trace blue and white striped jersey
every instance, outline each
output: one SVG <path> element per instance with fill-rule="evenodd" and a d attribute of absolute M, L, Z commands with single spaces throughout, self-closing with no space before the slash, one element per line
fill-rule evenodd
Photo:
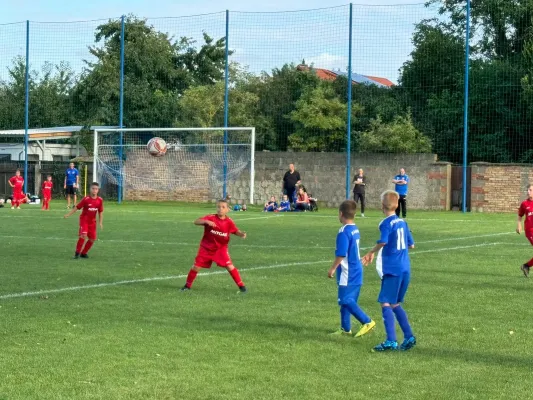
<path fill-rule="evenodd" d="M 339 286 L 362 285 L 362 277 L 363 275 L 362 264 L 360 260 L 360 252 L 359 248 L 360 236 L 359 230 L 355 224 L 347 224 L 340 228 L 338 235 L 337 234 L 335 257 L 345 257 L 337 269 L 337 282 Z"/>

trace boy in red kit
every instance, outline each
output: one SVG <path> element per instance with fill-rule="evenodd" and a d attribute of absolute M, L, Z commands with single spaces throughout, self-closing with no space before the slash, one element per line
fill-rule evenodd
<path fill-rule="evenodd" d="M 204 226 L 204 232 L 194 264 L 188 274 L 185 286 L 180 291 L 189 291 L 200 269 L 205 268 L 211 268 L 213 262 L 220 267 L 224 268 L 228 271 L 239 288 L 241 293 L 246 293 L 247 289 L 241 279 L 239 272 L 234 266 L 229 255 L 228 246 L 231 233 L 245 239 L 247 234 L 239 230 L 231 218 L 227 217 L 229 210 L 229 206 L 227 200 L 219 200 L 217 203 L 217 213 L 205 216 L 194 221 L 194 225 Z"/>
<path fill-rule="evenodd" d="M 67 218 L 74 214 L 77 210 L 82 209 L 82 212 L 80 216 L 80 221 L 79 238 L 76 247 L 74 259 L 83 258 L 88 258 L 87 254 L 97 237 L 96 216 L 98 213 L 100 229 L 103 229 L 103 213 L 104 209 L 103 204 L 103 199 L 98 196 L 99 188 L 99 183 L 93 182 L 90 188 L 90 196 L 85 197 L 67 214 L 63 217 Z"/>
<path fill-rule="evenodd" d="M 15 174 L 16 175 L 9 179 L 8 183 L 13 189 L 13 194 L 12 205 L 11 209 L 15 208 L 20 209 L 20 204 L 25 201 L 26 197 L 23 193 L 24 178 L 21 176 L 21 172 L 17 169 Z"/>
<path fill-rule="evenodd" d="M 43 182 L 42 187 L 43 202 L 42 206 L 42 210 L 50 211 L 49 210 L 49 204 L 51 200 L 53 184 L 51 175 L 47 175 L 47 180 Z"/>
<path fill-rule="evenodd" d="M 522 229 L 522 217 L 526 216 L 525 217 L 524 229 L 526 237 L 530 242 L 533 246 L 533 184 L 529 184 L 527 187 L 528 198 L 522 202 L 518 211 L 517 227 L 516 232 L 521 235 Z M 521 266 L 521 269 L 526 278 L 529 276 L 529 270 L 533 265 L 533 258 Z"/>

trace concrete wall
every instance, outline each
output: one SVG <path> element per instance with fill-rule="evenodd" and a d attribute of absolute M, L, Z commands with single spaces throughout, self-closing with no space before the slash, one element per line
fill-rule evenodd
<path fill-rule="evenodd" d="M 366 190 L 368 207 L 375 208 L 380 206 L 380 194 L 387 189 L 394 189 L 393 178 L 402 166 L 411 178 L 408 199 L 410 208 L 421 209 L 449 210 L 451 202 L 451 165 L 447 163 L 438 163 L 436 154 L 393 155 L 389 154 L 353 154 L 351 161 L 351 181 L 359 168 L 363 168 L 368 179 L 368 184 Z M 346 156 L 341 153 L 303 153 L 281 152 L 258 152 L 255 156 L 255 204 L 262 204 L 273 195 L 280 197 L 283 177 L 290 163 L 294 163 L 308 191 L 329 207 L 337 207 L 345 198 L 345 184 Z M 249 175 L 243 175 L 240 179 L 228 186 L 228 192 L 236 199 L 247 202 L 249 189 Z M 218 189 L 210 194 L 214 198 L 221 194 Z"/>
<path fill-rule="evenodd" d="M 472 176 L 471 189 L 471 210 L 474 212 L 516 212 L 520 204 L 527 196 L 527 187 L 528 183 L 533 183 L 533 165 L 515 164 L 492 164 L 479 162 L 471 164 L 471 172 Z"/>

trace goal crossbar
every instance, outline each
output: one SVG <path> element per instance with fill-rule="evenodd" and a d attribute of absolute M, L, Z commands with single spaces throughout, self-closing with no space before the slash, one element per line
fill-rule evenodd
<path fill-rule="evenodd" d="M 213 132 L 220 131 L 225 132 L 225 138 L 223 146 L 230 147 L 233 145 L 227 142 L 226 135 L 227 132 L 238 131 L 250 131 L 250 183 L 249 198 L 250 204 L 254 204 L 255 165 L 255 127 L 208 127 L 206 128 L 194 127 L 192 128 L 112 128 L 94 129 L 94 146 L 93 150 L 94 154 L 93 169 L 93 181 L 97 181 L 98 173 L 98 169 L 97 162 L 99 154 L 98 149 L 99 143 L 98 139 L 99 135 L 115 133 L 142 132 Z M 226 193 L 226 176 L 224 176 L 224 196 Z M 122 136 L 121 134 L 119 147 L 123 147 Z"/>

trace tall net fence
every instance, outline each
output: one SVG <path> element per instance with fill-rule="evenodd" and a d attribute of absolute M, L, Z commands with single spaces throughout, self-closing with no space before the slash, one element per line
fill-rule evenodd
<path fill-rule="evenodd" d="M 87 162 L 93 155 L 93 126 L 123 126 L 127 128 L 188 127 L 255 126 L 258 163 L 258 198 L 262 200 L 280 192 L 280 182 L 288 163 L 295 162 L 314 192 L 325 196 L 334 191 L 333 203 L 346 196 L 347 184 L 360 167 L 374 176 L 375 187 L 385 188 L 402 165 L 422 182 L 431 163 L 442 161 L 460 165 L 464 162 L 529 163 L 533 154 L 532 124 L 533 96 L 533 28 L 530 17 L 533 7 L 529 4 L 473 2 L 471 9 L 470 56 L 466 67 L 466 2 L 431 0 L 425 4 L 386 6 L 354 5 L 290 12 L 225 12 L 193 16 L 144 19 L 136 16 L 70 23 L 28 23 L 0 25 L 0 134 L 0 156 L 12 162 L 24 160 L 23 134 L 4 131 L 24 128 L 25 61 L 29 61 L 29 128 L 77 126 L 76 138 L 56 140 L 57 148 L 44 150 L 31 139 L 27 157 L 32 161 L 66 161 L 79 153 Z M 328 158 L 336 186 L 321 184 L 329 177 L 318 174 L 316 160 Z M 456 191 L 468 184 L 457 177 Z M 29 46 L 29 60 L 25 60 L 26 42 Z"/>

